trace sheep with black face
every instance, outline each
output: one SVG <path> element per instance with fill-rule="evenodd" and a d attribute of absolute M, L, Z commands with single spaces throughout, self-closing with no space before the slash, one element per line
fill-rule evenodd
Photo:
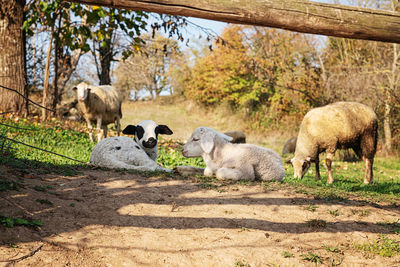
<path fill-rule="evenodd" d="M 159 125 L 151 120 L 144 120 L 136 125 L 129 125 L 123 130 L 123 134 L 131 135 L 135 135 L 134 139 L 139 146 L 144 150 L 151 159 L 155 160 L 158 156 L 158 134 L 172 135 L 173 133 L 167 125 Z"/>
<path fill-rule="evenodd" d="M 143 171 L 160 171 L 171 172 L 171 170 L 160 166 L 146 154 L 146 152 L 131 138 L 124 136 L 120 136 L 116 137 L 113 137 L 102 139 L 93 149 L 90 159 L 90 163 L 97 166 L 115 169 L 125 169 Z"/>

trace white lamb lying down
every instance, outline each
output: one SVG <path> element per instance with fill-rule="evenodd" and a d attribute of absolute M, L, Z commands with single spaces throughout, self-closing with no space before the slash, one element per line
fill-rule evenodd
<path fill-rule="evenodd" d="M 231 137 L 207 127 L 200 127 L 195 130 L 190 138 L 184 146 L 181 153 L 186 157 L 202 157 L 206 165 L 204 172 L 205 176 L 215 176 L 219 179 L 244 180 L 250 180 L 259 179 L 264 181 L 275 180 L 282 180 L 284 176 L 284 169 L 281 158 L 279 154 L 269 149 L 249 144 L 235 144 L 229 143 Z M 187 166 L 181 166 L 174 169 L 179 173 L 184 174 L 195 173 L 199 173 L 199 168 L 195 168 Z"/>
<path fill-rule="evenodd" d="M 90 163 L 97 166 L 118 169 L 131 169 L 141 171 L 162 171 L 171 172 L 171 170 L 164 168 L 160 166 L 146 154 L 146 152 L 131 138 L 123 136 L 115 137 L 102 139 L 93 149 L 90 159 Z"/>

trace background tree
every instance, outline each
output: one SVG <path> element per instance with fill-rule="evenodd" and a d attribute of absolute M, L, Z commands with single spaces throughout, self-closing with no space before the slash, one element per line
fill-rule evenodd
<path fill-rule="evenodd" d="M 168 80 L 167 72 L 171 61 L 181 56 L 181 53 L 176 40 L 157 35 L 153 38 L 148 35 L 144 35 L 141 37 L 146 43 L 139 47 L 134 44 L 132 48 L 137 51 L 124 61 L 120 61 L 116 70 L 117 79 L 117 85 L 121 88 L 123 88 L 129 92 L 130 91 L 138 92 L 143 91 L 147 92 L 152 99 L 158 97 L 162 91 L 168 91 L 172 94 L 172 90 Z"/>
<path fill-rule="evenodd" d="M 7 1 L 2 1 L 0 8 L 0 84 L 18 91 L 18 92 L 28 98 L 28 93 L 26 83 L 25 55 L 24 50 L 25 38 L 22 29 L 24 18 L 24 10 L 25 0 L 11 0 Z M 16 112 L 20 114 L 27 114 L 28 110 L 27 103 L 24 98 L 14 92 L 1 88 L 0 97 L 0 110 L 3 112 Z"/>

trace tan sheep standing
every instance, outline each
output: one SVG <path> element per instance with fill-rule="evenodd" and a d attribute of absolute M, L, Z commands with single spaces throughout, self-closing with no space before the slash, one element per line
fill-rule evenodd
<path fill-rule="evenodd" d="M 339 102 L 310 110 L 305 116 L 301 124 L 296 145 L 295 155 L 291 162 L 294 168 L 294 178 L 302 178 L 310 166 L 312 161 L 316 163 L 316 171 L 315 180 L 320 179 L 319 164 L 319 154 L 325 151 L 327 155 L 326 158 L 326 164 L 328 172 L 328 184 L 333 183 L 333 178 L 331 170 L 332 163 L 332 159 L 336 149 L 352 148 L 355 152 L 365 163 L 366 169 L 364 183 L 369 185 L 373 180 L 373 162 L 376 151 L 377 143 L 377 132 L 378 126 L 377 117 L 374 111 L 366 105 L 354 102 Z"/>
<path fill-rule="evenodd" d="M 99 142 L 101 139 L 101 127 L 103 130 L 103 136 L 107 137 L 108 130 L 107 125 L 111 123 L 115 123 L 118 136 L 120 135 L 120 120 L 122 117 L 121 107 L 122 101 L 121 93 L 115 87 L 108 85 L 97 86 L 89 85 L 83 82 L 72 89 L 77 91 L 78 104 L 77 105 L 78 109 L 82 114 L 86 121 L 89 129 L 89 136 L 91 141 L 93 142 L 92 127 L 91 122 L 97 121 L 97 126 L 96 128 L 98 132 L 97 139 Z"/>

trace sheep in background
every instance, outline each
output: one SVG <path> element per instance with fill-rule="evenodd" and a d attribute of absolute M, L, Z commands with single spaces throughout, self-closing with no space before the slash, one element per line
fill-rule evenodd
<path fill-rule="evenodd" d="M 162 171 L 171 172 L 171 170 L 160 166 L 146 154 L 146 152 L 131 138 L 123 136 L 113 137 L 102 139 L 93 149 L 90 159 L 90 163 L 97 166 L 115 169 L 128 169 L 142 171 Z"/>
<path fill-rule="evenodd" d="M 146 152 L 151 159 L 155 160 L 158 156 L 158 135 L 161 134 L 172 135 L 173 133 L 167 125 L 158 125 L 154 121 L 150 120 L 144 120 L 136 125 L 129 125 L 123 130 L 123 134 L 135 135 L 134 139 L 139 146 Z"/>
<path fill-rule="evenodd" d="M 122 101 L 121 93 L 114 87 L 109 85 L 95 86 L 84 83 L 81 83 L 72 89 L 77 91 L 78 104 L 77 105 L 78 109 L 82 114 L 86 121 L 89 129 L 89 137 L 93 143 L 92 128 L 91 122 L 97 121 L 96 128 L 98 133 L 97 140 L 101 141 L 101 127 L 103 130 L 103 136 L 107 138 L 107 132 L 108 130 L 107 125 L 111 123 L 115 123 L 118 136 L 120 135 L 120 120 L 122 117 L 121 107 Z"/>
<path fill-rule="evenodd" d="M 294 170 L 294 178 L 302 178 L 309 168 L 313 161 L 316 165 L 316 180 L 320 179 L 319 164 L 319 154 L 325 151 L 327 155 L 326 160 L 326 164 L 328 172 L 328 184 L 333 183 L 333 179 L 331 169 L 333 155 L 337 149 L 352 148 L 355 152 L 365 163 L 366 169 L 364 183 L 369 185 L 373 180 L 373 160 L 376 152 L 378 129 L 377 117 L 374 111 L 366 105 L 354 102 L 339 102 L 310 110 L 305 116 L 300 126 L 294 158 L 291 160 Z"/>
<path fill-rule="evenodd" d="M 188 157 L 202 157 L 206 165 L 204 172 L 204 176 L 211 176 L 216 175 L 217 179 L 248 180 L 260 179 L 264 181 L 275 180 L 282 180 L 284 176 L 284 168 L 280 156 L 275 152 L 269 149 L 264 148 L 249 144 L 235 144 L 229 143 L 233 138 L 208 127 L 199 127 L 193 133 L 187 142 L 183 147 L 182 152 L 183 156 Z M 193 168 L 193 173 L 198 173 L 200 169 L 186 166 L 175 167 L 176 172 L 187 174 L 189 169 Z"/>
<path fill-rule="evenodd" d="M 287 141 L 284 145 L 283 149 L 282 150 L 282 155 L 292 153 L 294 153 L 296 148 L 297 136 L 295 137 L 293 137 L 288 140 Z"/>
<path fill-rule="evenodd" d="M 229 136 L 232 137 L 231 143 L 246 143 L 246 136 L 244 132 L 240 131 L 231 131 L 227 132 L 224 132 L 224 134 Z"/>

